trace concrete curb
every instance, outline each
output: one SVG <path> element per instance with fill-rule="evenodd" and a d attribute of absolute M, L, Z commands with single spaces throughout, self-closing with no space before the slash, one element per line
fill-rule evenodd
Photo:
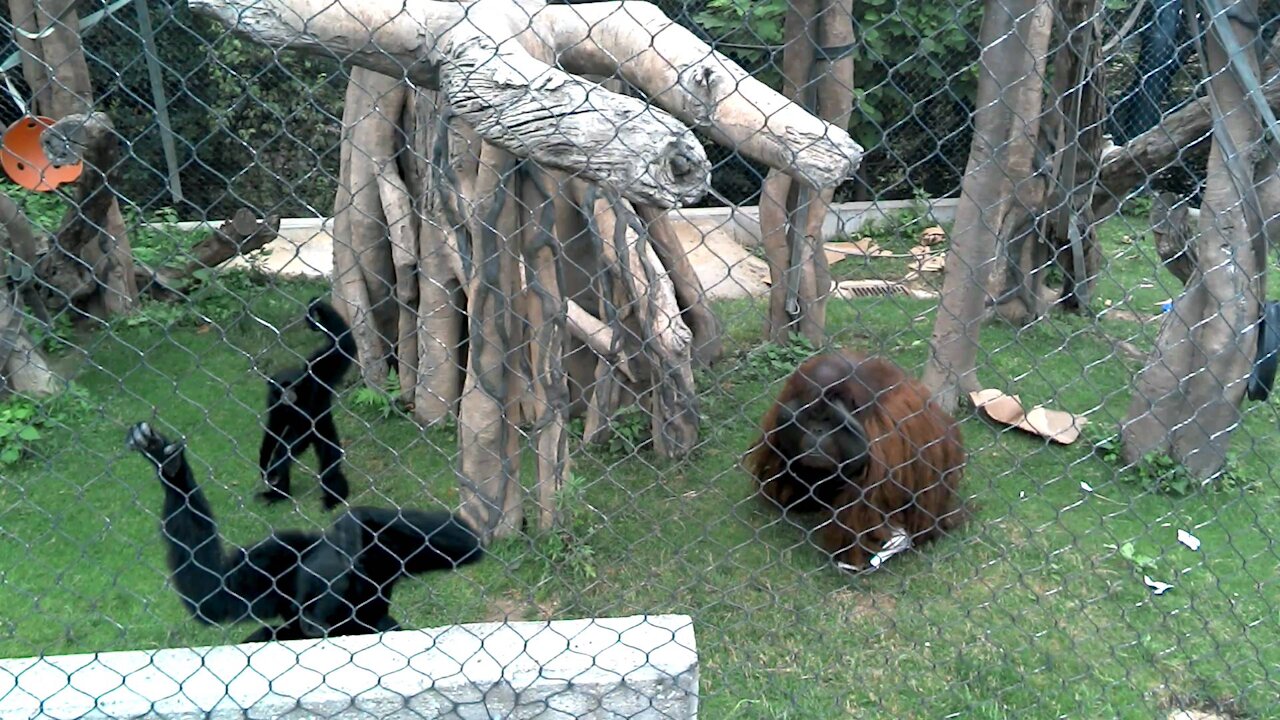
<path fill-rule="evenodd" d="M 0 718 L 304 718 L 446 718 L 464 720 L 510 717 L 567 720 L 572 718 L 695 719 L 698 711 L 698 661 L 692 619 L 682 614 L 539 622 L 488 623 L 330 639 L 57 656 L 0 661 Z"/>

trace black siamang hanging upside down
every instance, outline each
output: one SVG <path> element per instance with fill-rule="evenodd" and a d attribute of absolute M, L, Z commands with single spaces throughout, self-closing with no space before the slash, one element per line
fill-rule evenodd
<path fill-rule="evenodd" d="M 324 507 L 329 510 L 347 499 L 349 484 L 341 469 L 343 450 L 332 416 L 332 404 L 335 388 L 352 365 L 357 352 L 354 337 L 348 325 L 333 307 L 319 299 L 313 299 L 308 307 L 306 317 L 310 328 L 326 335 L 326 343 L 311 355 L 303 366 L 278 373 L 268 380 L 267 423 L 260 447 L 259 466 L 268 487 L 260 496 L 268 502 L 284 501 L 290 497 L 290 471 L 294 460 L 309 447 L 314 447 L 320 464 L 319 474 L 324 496 Z"/>
<path fill-rule="evenodd" d="M 183 443 L 168 441 L 145 422 L 134 425 L 127 434 L 126 446 L 144 455 L 156 468 L 164 489 L 163 523 L 173 584 L 190 613 L 201 623 L 212 624 L 252 621 L 263 623 L 245 642 L 363 634 L 400 629 L 388 613 L 394 585 L 403 577 L 438 570 L 452 570 L 483 558 L 477 536 L 463 521 L 449 513 L 362 507 L 348 509 L 325 531 L 279 531 L 253 545 L 224 553 L 213 513 L 188 464 Z M 283 622 L 279 625 L 266 624 L 275 618 Z"/>

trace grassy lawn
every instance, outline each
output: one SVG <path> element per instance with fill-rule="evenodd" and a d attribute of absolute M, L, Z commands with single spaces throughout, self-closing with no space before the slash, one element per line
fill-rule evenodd
<path fill-rule="evenodd" d="M 728 332 L 728 356 L 699 378 L 704 418 L 698 451 L 673 462 L 617 446 L 574 450 L 579 492 L 571 505 L 573 543 L 546 536 L 498 543 L 490 560 L 456 574 L 403 583 L 392 611 L 408 627 L 486 620 L 679 612 L 693 615 L 700 648 L 704 718 L 963 717 L 1162 717 L 1170 707 L 1202 707 L 1224 702 L 1250 718 L 1280 716 L 1275 668 L 1280 666 L 1277 487 L 1268 460 L 1280 452 L 1273 406 L 1253 403 L 1236 441 L 1238 487 L 1183 496 L 1151 493 L 1134 473 L 1120 474 L 1083 442 L 1064 448 L 966 415 L 963 428 L 972 455 L 966 486 L 977 512 L 972 526 L 923 552 L 894 559 L 882 572 L 856 579 L 835 573 L 799 528 L 758 504 L 737 461 L 794 353 L 760 347 L 761 305 L 750 300 L 719 304 Z M 257 372 L 271 372 L 313 348 L 316 339 L 297 322 L 304 300 L 324 288 L 296 282 L 234 287 L 255 314 L 284 333 L 247 318 L 214 325 L 134 323 L 74 339 L 87 350 L 75 377 L 93 406 L 68 415 L 0 478 L 0 656 L 239 642 L 252 628 L 204 628 L 186 618 L 166 580 L 158 532 L 159 486 L 148 466 L 122 449 L 125 427 L 155 414 L 161 429 L 187 435 L 194 464 L 230 542 L 254 541 L 271 527 L 324 523 L 312 469 L 297 472 L 298 506 L 268 508 L 258 504 L 255 461 L 264 391 Z M 1101 324 L 1065 317 L 1022 331 L 992 325 L 983 330 L 983 382 L 1109 425 L 1124 415 L 1135 365 L 1113 355 L 1114 338 L 1148 348 L 1159 324 L 1104 316 Z M 430 507 L 455 501 L 453 433 L 447 429 L 421 430 L 405 417 L 356 406 L 348 388 L 339 419 L 357 503 Z M 883 352 L 918 371 L 932 324 L 931 304 L 896 297 L 832 302 L 828 323 L 836 343 Z M 1177 281 L 1161 271 L 1138 222 L 1121 218 L 1103 232 L 1109 266 L 1099 301 L 1149 318 Z M 1143 585 L 1144 573 L 1176 585 L 1158 598 Z M 1204 542 L 1198 553 L 1177 544 L 1176 530 L 1189 530 Z"/>

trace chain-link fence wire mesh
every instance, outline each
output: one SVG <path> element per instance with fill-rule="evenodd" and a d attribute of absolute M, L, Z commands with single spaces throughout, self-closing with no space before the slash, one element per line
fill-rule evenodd
<path fill-rule="evenodd" d="M 464 65 L 461 40 L 421 64 L 467 69 L 454 105 L 406 59 L 405 27 L 451 30 L 449 4 L 349 8 L 278 0 L 261 7 L 297 8 L 326 50 L 308 53 L 269 47 L 182 3 L 82 5 L 11 2 L 5 123 L 46 115 L 84 164 L 77 181 L 40 193 L 7 182 L 0 419 L 3 657 L 233 644 L 278 625 L 281 638 L 478 623 L 687 614 L 698 637 L 698 702 L 703 717 L 1177 717 L 1275 715 L 1277 705 L 1275 421 L 1266 362 L 1254 366 L 1268 253 L 1249 204 L 1270 220 L 1275 163 L 1264 106 L 1274 99 L 1276 2 L 1063 2 L 660 3 L 658 9 L 689 34 L 662 28 L 650 6 L 477 6 L 469 26 L 538 27 L 525 49 L 605 84 L 584 108 L 533 108 L 557 85 Z M 621 176 L 645 116 L 688 127 L 694 86 L 657 83 L 705 42 L 761 83 L 734 80 L 710 93 L 756 103 L 781 89 L 789 48 L 816 53 L 807 113 L 835 117 L 839 84 L 854 96 L 846 131 L 867 150 L 855 174 L 835 187 L 825 228 L 806 219 L 799 179 L 783 196 L 782 263 L 769 243 L 766 178 L 779 155 L 730 141 L 726 117 L 698 116 L 712 190 L 688 209 L 669 212 L 604 179 Z M 784 414 L 773 403 L 802 360 L 837 347 L 882 356 L 949 393 L 968 457 L 958 490 L 968 522 L 943 523 L 944 438 L 904 379 L 884 371 L 852 390 L 835 364 Z M 662 694 L 688 677 L 631 687 L 640 704 L 582 707 L 565 686 L 528 701 L 574 716 L 685 717 Z M 742 462 L 771 411 L 787 491 L 762 489 Z M 791 285 L 792 264 L 812 283 L 832 282 L 818 338 L 787 333 L 802 292 Z M 975 371 L 954 390 L 934 327 L 949 316 L 976 345 Z M 523 638 L 417 668 L 454 679 L 467 662 L 513 665 Z M 474 696 L 448 695 L 436 713 L 501 713 L 520 703 L 476 681 Z M 1257 86 L 1214 53 L 1222 20 L 1250 50 Z M 617 112 L 599 138 L 572 117 L 653 98 L 675 92 L 643 113 Z M 602 153 L 546 164 L 523 159 L 542 135 L 543 147 L 591 145 Z M 572 47 L 556 47 L 549 15 L 591 17 Z M 271 645 L 243 650 L 267 678 L 290 663 Z M 209 514 L 227 550 L 291 529 L 247 555 L 218 556 Z M 611 668 L 608 644 L 559 653 Z M 983 149 L 975 128 L 1004 112 L 1003 135 Z M 980 313 L 956 314 L 962 285 L 979 289 Z M 853 20 L 846 43 L 824 41 L 833 15 Z M 1006 83 L 980 102 L 984 42 L 990 75 Z M 785 131 L 739 114 L 743 136 Z M 9 688 L 0 707 L 23 708 L 36 691 Z M 390 48 L 341 45 L 373 28 Z M 453 523 L 465 523 L 488 543 L 475 555 Z M 1015 395 L 975 410 L 971 389 Z M 867 537 L 831 536 L 831 526 L 861 523 Z M 307 405 L 333 385 L 331 416 Z M 359 507 L 460 513 L 389 516 Z M 358 711 L 355 705 L 309 707 L 318 716 Z M 423 647 L 389 643 L 410 665 Z M 647 198 L 688 181 L 664 175 Z M 311 302 L 331 302 L 350 334 Z M 878 521 L 832 507 L 872 508 Z M 639 652 L 652 659 L 676 634 Z M 808 514 L 778 507 L 808 498 Z M 666 157 L 635 143 L 632 157 Z M 367 689 L 396 686 L 369 673 Z"/>

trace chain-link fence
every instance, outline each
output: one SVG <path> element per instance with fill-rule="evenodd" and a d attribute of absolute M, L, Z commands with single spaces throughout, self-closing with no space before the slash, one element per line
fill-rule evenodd
<path fill-rule="evenodd" d="M 1280 304 L 1267 300 L 1271 221 L 1280 214 L 1278 3 L 1268 0 L 1001 0 L 913 3 L 795 0 L 591 3 L 266 0 L 10 1 L 4 59 L 0 276 L 0 658 L 0 716 L 609 718 L 1280 717 L 1274 402 Z"/>

